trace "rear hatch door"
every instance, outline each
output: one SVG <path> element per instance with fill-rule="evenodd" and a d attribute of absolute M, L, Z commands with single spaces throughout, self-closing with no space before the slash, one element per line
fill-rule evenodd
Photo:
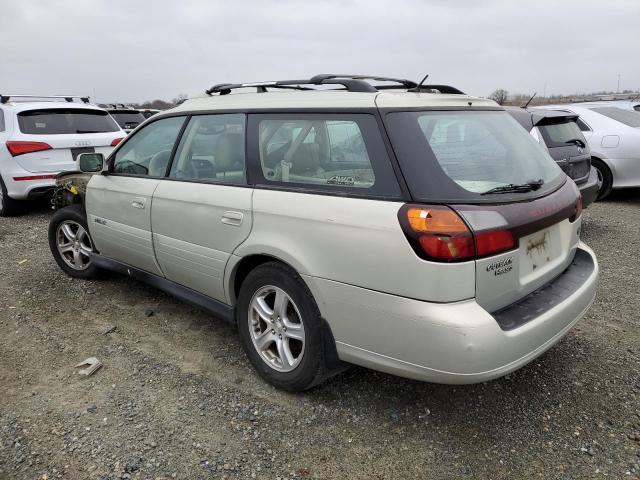
<path fill-rule="evenodd" d="M 16 162 L 25 170 L 31 172 L 56 172 L 77 170 L 76 158 L 81 153 L 96 152 L 108 155 L 113 148 L 114 139 L 123 138 L 124 134 L 110 116 L 104 110 L 71 107 L 69 108 L 40 108 L 36 110 L 25 110 L 17 114 L 18 124 L 17 132 L 9 141 L 22 142 L 37 142 L 46 144 L 51 148 L 20 154 L 15 157 Z"/>
<path fill-rule="evenodd" d="M 491 206 L 454 206 L 455 210 L 461 215 L 475 232 L 499 227 L 507 229 L 514 235 L 514 249 L 500 254 L 476 260 L 476 301 L 488 311 L 493 312 L 514 303 L 555 279 L 571 264 L 578 244 L 581 218 L 577 218 L 577 189 L 573 182 L 568 181 L 559 190 L 542 198 L 529 201 Z"/>
<path fill-rule="evenodd" d="M 392 112 L 386 115 L 388 130 L 414 202 L 425 205 L 444 204 L 456 211 L 464 220 L 473 235 L 476 272 L 476 301 L 491 313 L 513 303 L 554 279 L 571 263 L 577 247 L 580 221 L 577 214 L 580 196 L 577 186 L 562 173 L 547 151 L 504 110 L 447 110 Z M 457 230 L 451 230 L 450 234 L 441 236 L 438 245 L 456 261 L 455 255 L 468 252 L 453 241 L 459 235 Z"/>
<path fill-rule="evenodd" d="M 587 141 L 576 122 L 578 117 L 574 115 L 559 116 L 555 117 L 541 116 L 537 120 L 534 113 L 534 121 L 552 157 L 567 175 L 579 184 L 584 182 L 588 179 L 590 171 L 590 152 Z"/>
<path fill-rule="evenodd" d="M 145 116 L 140 112 L 136 110 L 126 109 L 120 110 L 109 110 L 109 112 L 116 121 L 121 128 L 127 132 L 129 132 L 134 129 L 146 120 Z"/>

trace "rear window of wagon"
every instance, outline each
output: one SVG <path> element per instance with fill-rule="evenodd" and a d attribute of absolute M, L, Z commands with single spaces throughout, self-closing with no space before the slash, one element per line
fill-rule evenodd
<path fill-rule="evenodd" d="M 453 110 L 449 111 L 429 111 L 389 112 L 386 118 L 392 142 L 412 195 L 418 200 L 440 203 L 478 203 L 514 201 L 542 195 L 553 190 L 562 184 L 566 177 L 544 148 L 537 142 L 505 111 L 476 110 L 472 111 Z M 490 189 L 510 184 L 521 184 L 539 180 L 543 181 L 543 187 L 535 191 L 515 193 L 482 195 Z"/>
<path fill-rule="evenodd" d="M 26 134 L 45 135 L 68 134 L 83 134 L 109 132 L 119 131 L 119 127 L 106 111 L 86 109 L 60 108 L 54 109 L 44 109 L 23 111 L 17 114 L 19 127 L 21 132 Z"/>

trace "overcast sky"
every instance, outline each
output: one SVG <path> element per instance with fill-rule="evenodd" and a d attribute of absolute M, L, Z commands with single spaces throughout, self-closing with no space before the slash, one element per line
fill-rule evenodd
<path fill-rule="evenodd" d="M 98 101 L 140 102 L 157 98 L 170 99 L 180 93 L 195 94 L 216 83 L 311 77 L 315 73 L 366 73 L 417 79 L 430 72 L 430 82 L 451 84 L 471 94 L 485 96 L 498 87 L 514 92 L 564 93 L 616 90 L 619 73 L 621 89 L 640 89 L 640 0 L 613 0 L 594 2 L 586 0 L 538 0 L 532 3 L 516 0 L 397 0 L 389 1 L 367 0 L 246 0 L 224 1 L 188 0 L 0 0 L 0 93 L 95 94 Z"/>

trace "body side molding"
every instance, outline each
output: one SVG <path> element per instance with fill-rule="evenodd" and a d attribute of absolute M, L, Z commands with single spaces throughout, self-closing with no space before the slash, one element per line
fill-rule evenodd
<path fill-rule="evenodd" d="M 235 308 L 184 286 L 167 279 L 140 269 L 101 255 L 94 253 L 91 256 L 91 260 L 96 266 L 123 274 L 144 282 L 177 298 L 191 304 L 208 312 L 230 324 L 235 325 Z"/>

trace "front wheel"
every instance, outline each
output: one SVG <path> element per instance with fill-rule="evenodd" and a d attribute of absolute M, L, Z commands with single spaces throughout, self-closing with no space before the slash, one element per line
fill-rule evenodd
<path fill-rule="evenodd" d="M 258 267 L 247 276 L 240 289 L 237 305 L 237 316 L 238 328 L 244 349 L 250 361 L 262 378 L 274 386 L 293 392 L 305 390 L 319 383 L 326 378 L 327 371 L 324 352 L 322 320 L 316 304 L 309 290 L 296 272 L 278 262 L 269 262 Z"/>
<path fill-rule="evenodd" d="M 57 211 L 50 220 L 48 233 L 50 250 L 61 269 L 71 277 L 88 279 L 96 276 L 99 270 L 91 260 L 91 255 L 95 250 L 87 225 L 86 218 L 83 208 L 79 205 L 71 205 Z"/>

